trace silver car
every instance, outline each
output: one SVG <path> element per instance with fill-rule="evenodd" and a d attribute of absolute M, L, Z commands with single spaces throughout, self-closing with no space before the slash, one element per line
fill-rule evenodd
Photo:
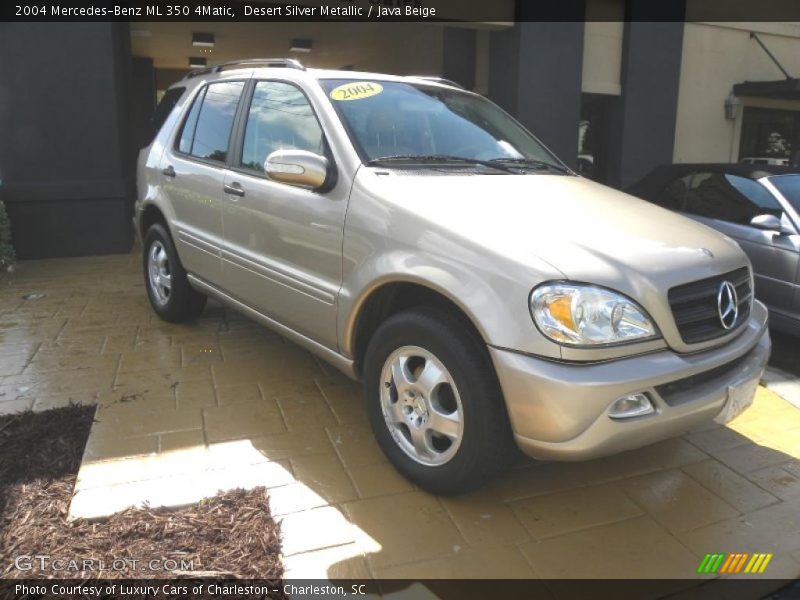
<path fill-rule="evenodd" d="M 800 171 L 796 168 L 772 165 L 724 164 L 675 164 L 659 167 L 628 190 L 632 194 L 681 213 L 721 232 L 736 240 L 751 260 L 754 272 L 756 297 L 768 306 L 772 327 L 790 334 L 800 335 Z"/>
<path fill-rule="evenodd" d="M 200 313 L 211 295 L 300 344 L 364 384 L 366 410 L 381 448 L 399 471 L 425 489 L 442 494 L 462 493 L 482 484 L 507 463 L 514 445 L 540 459 L 580 460 L 631 449 L 676 435 L 712 420 L 728 421 L 750 405 L 770 350 L 766 307 L 754 299 L 750 262 L 735 242 L 689 219 L 575 175 L 515 120 L 484 98 L 443 80 L 308 69 L 291 60 L 255 60 L 217 66 L 194 74 L 171 87 L 158 111 L 154 139 L 140 154 L 135 226 L 143 241 L 145 281 L 154 311 L 169 322 L 191 319 Z"/>

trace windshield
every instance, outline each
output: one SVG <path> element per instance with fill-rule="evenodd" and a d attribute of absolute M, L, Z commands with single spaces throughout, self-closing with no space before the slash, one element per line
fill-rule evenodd
<path fill-rule="evenodd" d="M 800 174 L 798 175 L 786 175 L 770 177 L 769 180 L 788 201 L 793 206 L 796 211 L 800 211 Z"/>
<path fill-rule="evenodd" d="M 429 162 L 454 163 L 475 161 L 486 166 L 507 163 L 521 168 L 530 165 L 564 171 L 562 163 L 537 140 L 497 106 L 478 95 L 440 87 L 399 82 L 328 79 L 321 83 L 348 130 L 352 140 L 363 161 L 370 163 L 390 162 L 394 164 L 413 164 L 416 157 Z"/>

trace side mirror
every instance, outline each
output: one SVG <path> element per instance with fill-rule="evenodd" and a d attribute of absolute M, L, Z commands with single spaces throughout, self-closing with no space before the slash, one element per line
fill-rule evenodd
<path fill-rule="evenodd" d="M 750 225 L 756 228 L 767 231 L 773 231 L 782 234 L 790 234 L 795 232 L 792 231 L 782 223 L 781 219 L 774 215 L 770 214 L 764 214 L 753 217 L 750 222 Z"/>
<path fill-rule="evenodd" d="M 289 149 L 282 149 L 271 152 L 264 163 L 265 174 L 271 179 L 278 182 L 317 189 L 324 185 L 328 176 L 329 163 L 325 157 L 305 150 Z"/>

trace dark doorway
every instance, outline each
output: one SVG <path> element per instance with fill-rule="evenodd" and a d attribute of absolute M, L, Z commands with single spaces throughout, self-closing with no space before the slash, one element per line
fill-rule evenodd
<path fill-rule="evenodd" d="M 155 79 L 155 72 L 152 59 L 146 58 L 132 57 L 132 79 L 130 101 L 130 122 L 132 143 L 134 144 L 134 161 L 139 149 L 150 142 L 150 131 L 155 105 L 156 96 Z"/>

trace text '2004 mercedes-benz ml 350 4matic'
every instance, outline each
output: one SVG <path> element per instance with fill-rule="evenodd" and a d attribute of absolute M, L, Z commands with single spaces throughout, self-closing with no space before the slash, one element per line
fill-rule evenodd
<path fill-rule="evenodd" d="M 515 120 L 486 99 L 441 79 L 305 69 L 292 59 L 232 62 L 192 74 L 169 89 L 157 111 L 155 139 L 140 153 L 135 225 L 143 241 L 146 286 L 154 311 L 170 322 L 197 317 L 210 295 L 278 331 L 364 383 L 367 413 L 379 445 L 398 470 L 421 487 L 442 494 L 461 493 L 481 485 L 510 459 L 514 443 L 527 454 L 540 459 L 580 460 L 631 449 L 677 435 L 713 419 L 727 422 L 750 404 L 770 351 L 766 309 L 753 296 L 753 276 L 746 256 L 732 240 L 696 222 L 575 175 Z"/>

